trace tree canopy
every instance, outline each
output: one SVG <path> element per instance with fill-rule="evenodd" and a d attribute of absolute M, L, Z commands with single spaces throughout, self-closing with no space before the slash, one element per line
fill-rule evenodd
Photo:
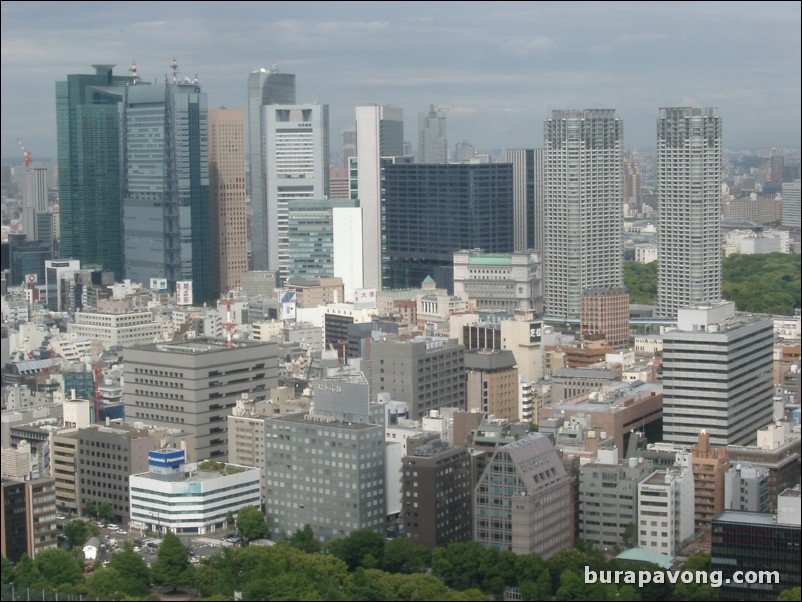
<path fill-rule="evenodd" d="M 266 522 L 264 513 L 256 507 L 250 506 L 241 509 L 237 515 L 236 522 L 236 526 L 239 533 L 247 542 L 267 537 L 268 533 L 268 527 Z"/>
<path fill-rule="evenodd" d="M 184 545 L 176 535 L 168 532 L 164 537 L 158 549 L 156 558 L 151 567 L 153 579 L 155 583 L 169 587 L 175 591 L 179 587 L 191 584 L 193 580 L 193 568 L 190 563 L 188 553 Z"/>

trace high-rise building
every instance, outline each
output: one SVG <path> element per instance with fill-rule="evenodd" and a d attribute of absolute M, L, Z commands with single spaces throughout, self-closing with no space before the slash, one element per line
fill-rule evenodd
<path fill-rule="evenodd" d="M 543 149 L 504 149 L 503 162 L 513 163 L 514 197 L 514 251 L 537 250 L 542 250 L 543 223 L 542 181 L 543 165 Z"/>
<path fill-rule="evenodd" d="M 274 64 L 269 71 L 265 69 L 256 69 L 248 75 L 248 126 L 252 220 L 250 226 L 252 249 L 252 270 L 263 271 L 268 269 L 268 205 L 266 177 L 266 161 L 267 137 L 263 115 L 263 106 L 276 104 L 291 105 L 296 103 L 295 75 L 280 73 Z"/>
<path fill-rule="evenodd" d="M 77 259 L 86 264 L 101 265 L 106 269 L 114 272 L 117 280 L 123 277 L 120 132 L 119 104 L 123 98 L 125 85 L 134 83 L 134 77 L 112 75 L 113 65 L 94 65 L 95 74 L 73 74 L 67 76 L 67 80 L 56 83 L 58 175 L 59 179 L 60 255 Z"/>
<path fill-rule="evenodd" d="M 22 188 L 23 198 L 21 219 L 23 228 L 28 240 L 52 240 L 52 235 L 50 231 L 41 231 L 38 215 L 48 215 L 47 172 L 46 167 L 34 167 L 23 172 Z"/>
<path fill-rule="evenodd" d="M 687 543 L 694 533 L 694 480 L 690 469 L 685 466 L 680 466 L 657 470 L 638 484 L 637 513 L 638 537 L 638 546 L 645 549 L 672 557 L 679 554 L 680 549 Z"/>
<path fill-rule="evenodd" d="M 462 249 L 480 248 L 489 253 L 510 253 L 513 246 L 513 170 L 510 164 L 442 164 L 438 165 L 400 164 L 389 165 L 384 168 L 384 220 L 387 264 L 382 277 L 384 288 L 411 288 L 431 276 L 446 289 L 453 290 L 453 253 Z"/>
<path fill-rule="evenodd" d="M 780 183 L 783 181 L 784 159 L 784 152 L 782 148 L 772 148 L 771 152 L 770 167 L 770 181 L 773 183 Z"/>
<path fill-rule="evenodd" d="M 212 232 L 212 252 L 213 292 L 216 297 L 240 286 L 242 273 L 248 270 L 248 244 L 244 144 L 244 115 L 242 110 L 220 108 L 208 110 L 209 150 L 209 182 Z"/>
<path fill-rule="evenodd" d="M 146 283 L 152 278 L 165 278 L 173 291 L 177 281 L 192 281 L 193 303 L 200 303 L 213 300 L 211 248 L 211 215 L 209 199 L 209 180 L 207 100 L 197 81 L 186 78 L 175 79 L 162 85 L 130 85 L 125 96 L 124 117 L 124 174 L 125 178 L 123 212 L 125 267 L 126 279 Z"/>
<path fill-rule="evenodd" d="M 791 182 L 783 182 L 782 187 L 782 216 L 781 223 L 783 227 L 799 229 L 802 217 L 802 181 L 798 178 Z"/>
<path fill-rule="evenodd" d="M 385 220 L 383 214 L 382 157 L 400 157 L 404 155 L 403 123 L 403 110 L 387 106 L 371 105 L 356 107 L 357 143 L 357 195 L 362 209 L 363 249 L 363 285 L 368 288 L 380 289 L 382 285 L 382 266 L 385 260 L 384 253 Z"/>
<path fill-rule="evenodd" d="M 289 265 L 288 203 L 293 200 L 310 200 L 327 198 L 329 177 L 328 164 L 328 105 L 312 104 L 297 105 L 272 105 L 263 107 L 263 126 L 267 145 L 264 151 L 267 198 L 267 228 L 268 270 L 277 270 L 282 278 L 287 278 Z"/>
<path fill-rule="evenodd" d="M 418 162 L 426 164 L 437 163 L 446 163 L 448 158 L 448 149 L 445 111 L 441 109 L 435 110 L 434 105 L 430 105 L 429 110 L 419 113 L 418 124 Z"/>
<path fill-rule="evenodd" d="M 629 343 L 629 295 L 625 289 L 586 289 L 581 298 L 580 325 L 580 332 L 583 338 L 600 335 L 606 340 L 609 345 L 616 348 L 627 347 Z"/>
<path fill-rule="evenodd" d="M 663 334 L 663 419 L 664 441 L 689 446 L 695 444 L 702 427 L 709 433 L 710 446 L 747 445 L 755 440 L 756 431 L 772 422 L 773 324 L 771 318 L 749 315 L 735 315 L 735 302 L 722 302 L 713 306 L 688 307 L 678 310 L 678 329 Z"/>
<path fill-rule="evenodd" d="M 543 246 L 545 315 L 553 318 L 576 319 L 580 318 L 581 296 L 589 288 L 621 288 L 623 284 L 623 179 L 622 175 L 623 121 L 615 116 L 613 109 L 555 111 L 544 123 L 544 148 L 543 203 L 544 235 Z"/>
<path fill-rule="evenodd" d="M 346 295 L 344 299 L 352 299 L 354 290 L 361 287 L 362 270 L 361 227 L 361 211 L 356 200 L 346 199 L 315 200 L 289 200 L 288 209 L 288 278 L 293 279 L 342 277 Z"/>
<path fill-rule="evenodd" d="M 675 319 L 679 308 L 704 303 L 714 303 L 721 299 L 721 230 L 720 226 L 721 144 L 722 123 L 717 108 L 661 108 L 657 124 L 658 200 L 658 249 L 659 259 L 656 316 Z"/>

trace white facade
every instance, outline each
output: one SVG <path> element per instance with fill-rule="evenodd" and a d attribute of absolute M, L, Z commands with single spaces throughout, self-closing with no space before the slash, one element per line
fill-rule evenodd
<path fill-rule="evenodd" d="M 267 216 L 268 270 L 278 270 L 283 278 L 287 278 L 289 265 L 288 200 L 325 198 L 328 194 L 328 105 L 312 104 L 296 105 L 270 105 L 262 107 L 265 126 L 265 170 L 267 181 Z"/>
<path fill-rule="evenodd" d="M 679 108 L 661 108 L 658 120 L 657 158 L 658 164 L 658 204 L 660 215 L 658 231 L 659 265 L 656 317 L 674 318 L 681 307 L 718 301 L 721 297 L 721 230 L 720 226 L 721 206 L 721 121 L 717 108 Z"/>
<path fill-rule="evenodd" d="M 544 125 L 544 187 L 543 192 L 544 242 L 543 251 L 545 316 L 557 318 L 580 318 L 581 295 L 588 288 L 621 288 L 623 284 L 623 251 L 622 242 L 623 220 L 623 121 L 615 117 L 613 110 L 600 109 L 579 111 L 555 111 Z"/>
<path fill-rule="evenodd" d="M 669 556 L 675 556 L 694 533 L 694 484 L 692 471 L 686 468 L 655 471 L 638 485 L 638 546 Z"/>
<path fill-rule="evenodd" d="M 734 302 L 723 302 L 716 305 L 681 308 L 678 314 L 678 329 L 663 334 L 663 411 L 664 441 L 684 445 L 695 445 L 702 425 L 710 435 L 710 443 L 715 446 L 746 445 L 754 440 L 756 430 L 772 422 L 773 323 L 770 318 L 747 315 L 736 315 Z"/>
<path fill-rule="evenodd" d="M 383 249 L 382 236 L 382 210 L 381 157 L 386 156 L 403 156 L 403 110 L 391 107 L 371 105 L 356 107 L 358 197 L 362 208 L 363 254 L 363 287 L 381 289 Z"/>
<path fill-rule="evenodd" d="M 333 221 L 333 274 L 342 279 L 345 299 L 353 299 L 354 291 L 363 288 L 363 263 L 362 248 L 363 244 L 362 215 L 362 207 L 336 207 L 332 209 Z"/>
<path fill-rule="evenodd" d="M 781 223 L 783 227 L 799 228 L 802 217 L 802 184 L 800 179 L 797 179 L 793 182 L 784 182 L 782 185 L 782 198 Z"/>
<path fill-rule="evenodd" d="M 67 332 L 89 340 L 101 342 L 106 346 L 128 346 L 137 344 L 152 343 L 162 340 L 163 328 L 160 324 L 154 321 L 151 313 L 146 311 L 120 314 L 93 312 L 75 312 L 75 322 L 67 324 Z"/>
<path fill-rule="evenodd" d="M 542 314 L 543 300 L 542 283 L 542 265 L 540 253 L 527 252 L 503 253 L 485 253 L 477 249 L 460 251 L 453 254 L 454 295 L 475 300 L 477 309 L 505 309 L 511 312 L 515 310 L 535 310 L 538 314 Z"/>
<path fill-rule="evenodd" d="M 172 481 L 158 478 L 151 473 L 132 474 L 129 479 L 130 493 L 131 523 L 163 532 L 204 534 L 222 527 L 229 512 L 235 514 L 246 506 L 260 506 L 260 491 L 259 472 L 257 468 L 227 465 L 241 471 L 222 475 L 219 470 L 204 471 L 196 470 L 187 477 Z"/>

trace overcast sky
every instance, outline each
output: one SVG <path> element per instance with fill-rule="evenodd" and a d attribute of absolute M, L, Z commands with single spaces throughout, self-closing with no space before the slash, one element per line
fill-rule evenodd
<path fill-rule="evenodd" d="M 224 2 L 2 2 L 2 157 L 19 156 L 18 137 L 36 158 L 55 155 L 55 83 L 70 73 L 90 73 L 92 63 L 116 63 L 115 73 L 124 75 L 134 59 L 144 81 L 163 81 L 174 55 L 184 75 L 197 75 L 211 107 L 246 108 L 246 82 L 249 71 L 276 63 L 281 71 L 296 74 L 298 102 L 329 103 L 333 151 L 338 151 L 340 130 L 353 128 L 355 105 L 377 103 L 402 107 L 405 115 L 405 137 L 417 152 L 417 113 L 432 103 L 447 109 L 449 147 L 466 138 L 482 153 L 505 148 L 543 146 L 543 120 L 556 108 L 614 108 L 624 121 L 625 147 L 646 151 L 654 149 L 658 107 L 686 105 L 719 106 L 723 122 L 724 146 L 731 149 L 796 148 L 800 147 L 800 2 L 581 3 L 539 2 Z"/>

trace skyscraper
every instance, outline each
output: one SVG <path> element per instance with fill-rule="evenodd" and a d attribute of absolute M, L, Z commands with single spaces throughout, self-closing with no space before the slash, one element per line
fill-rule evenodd
<path fill-rule="evenodd" d="M 623 228 L 623 185 L 622 166 L 623 122 L 609 109 L 555 111 L 544 123 L 544 166 L 543 201 L 544 235 L 543 246 L 545 315 L 554 318 L 579 319 L 582 292 L 590 288 L 619 288 L 623 286 L 622 232 Z"/>
<path fill-rule="evenodd" d="M 130 86 L 126 93 L 124 113 L 124 166 L 125 174 L 123 223 L 126 278 L 148 284 L 150 278 L 167 278 L 169 287 L 174 287 L 176 281 L 192 280 L 194 303 L 212 300 L 211 219 L 209 196 L 207 99 L 196 80 L 174 77 L 171 84 Z"/>
<path fill-rule="evenodd" d="M 95 74 L 73 74 L 67 76 L 67 81 L 56 82 L 57 136 L 60 219 L 60 253 L 62 257 L 78 259 L 84 265 L 102 265 L 106 270 L 114 271 L 116 279 L 123 277 L 122 239 L 120 129 L 118 105 L 122 100 L 125 85 L 135 82 L 133 77 L 112 75 L 113 65 L 94 65 Z"/>
<path fill-rule="evenodd" d="M 266 138 L 262 110 L 262 106 L 274 104 L 296 104 L 295 75 L 279 73 L 278 69 L 274 64 L 270 70 L 256 69 L 248 75 L 248 124 L 252 219 L 251 224 L 252 270 L 268 270 L 268 206 L 265 176 L 265 160 Z"/>
<path fill-rule="evenodd" d="M 503 161 L 513 163 L 514 195 L 514 251 L 542 250 L 543 211 L 542 192 L 543 149 L 504 149 Z"/>
<path fill-rule="evenodd" d="M 418 143 L 418 161 L 425 164 L 438 163 L 446 163 L 448 158 L 447 136 L 445 111 L 441 109 L 435 110 L 434 105 L 430 105 L 429 111 L 419 112 Z"/>
<path fill-rule="evenodd" d="M 403 110 L 386 106 L 369 105 L 356 108 L 357 136 L 357 185 L 358 197 L 363 214 L 363 287 L 380 289 L 382 284 L 382 264 L 384 260 L 384 222 L 382 204 L 382 157 L 402 157 L 404 153 L 403 122 Z"/>
<path fill-rule="evenodd" d="M 407 288 L 415 286 L 430 275 L 443 287 L 453 291 L 453 253 L 462 249 L 481 248 L 490 253 L 510 253 L 513 246 L 513 170 L 511 164 L 395 164 L 384 167 L 383 185 L 384 189 L 383 215 L 386 264 L 382 270 L 383 288 Z"/>
<path fill-rule="evenodd" d="M 657 125 L 658 196 L 658 253 L 659 259 L 656 316 L 674 319 L 681 307 L 718 301 L 721 297 L 721 234 L 720 223 L 721 207 L 720 196 L 721 174 L 721 121 L 717 108 L 661 107 Z"/>
<path fill-rule="evenodd" d="M 244 116 L 242 110 L 226 109 L 209 109 L 208 116 L 209 142 L 209 176 L 212 234 L 212 254 L 213 292 L 215 297 L 241 285 L 241 273 L 248 270 L 247 245 L 247 214 L 244 147 Z"/>
<path fill-rule="evenodd" d="M 293 200 L 305 200 L 322 199 L 328 196 L 329 171 L 328 166 L 328 105 L 312 104 L 295 105 L 272 105 L 263 107 L 263 128 L 267 145 L 264 150 L 267 197 L 267 228 L 268 270 L 278 270 L 282 279 L 287 278 L 289 261 L 288 216 L 288 201 Z"/>

